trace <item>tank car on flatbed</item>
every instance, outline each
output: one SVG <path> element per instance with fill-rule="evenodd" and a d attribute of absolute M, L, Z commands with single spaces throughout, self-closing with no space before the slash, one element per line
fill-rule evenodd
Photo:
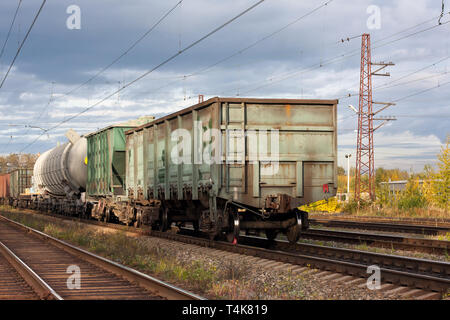
<path fill-rule="evenodd" d="M 34 192 L 32 196 L 33 201 L 29 204 L 31 209 L 38 209 L 44 211 L 50 211 L 62 214 L 80 216 L 85 212 L 85 203 L 83 197 L 85 191 L 87 178 L 86 161 L 86 138 L 79 135 L 74 130 L 70 130 L 65 134 L 69 141 L 43 153 L 37 160 L 34 166 L 34 173 L 33 178 Z"/>

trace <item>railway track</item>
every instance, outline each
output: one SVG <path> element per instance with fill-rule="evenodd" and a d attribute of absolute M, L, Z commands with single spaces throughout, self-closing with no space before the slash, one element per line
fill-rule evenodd
<path fill-rule="evenodd" d="M 0 245 L 0 300 L 35 300 L 39 299 L 39 296 L 35 289 L 33 289 L 30 285 L 19 272 L 11 261 L 9 254 L 5 253 L 3 245 Z"/>
<path fill-rule="evenodd" d="M 363 243 L 372 246 L 389 249 L 398 250 L 403 250 L 420 252 L 433 254 L 444 255 L 450 253 L 450 241 L 398 236 L 399 235 L 372 234 L 365 232 L 358 232 L 340 231 L 325 229 L 310 229 L 301 233 L 303 238 L 316 240 L 333 241 L 354 244 L 361 244 Z"/>
<path fill-rule="evenodd" d="M 92 299 L 99 300 L 103 299 L 136 300 L 187 300 L 199 300 L 201 297 L 124 266 L 91 253 L 8 219 L 0 215 L 0 249 L 1 253 L 0 264 L 0 273 L 9 276 L 0 278 L 0 291 L 4 297 L 13 299 L 17 297 L 22 298 L 55 299 L 59 300 L 70 299 Z M 79 282 L 72 276 L 75 269 L 79 271 Z"/>
<path fill-rule="evenodd" d="M 138 229 L 132 227 L 89 220 L 81 220 L 73 218 L 68 219 L 80 222 L 120 230 L 130 233 L 152 236 L 199 246 L 211 248 L 225 252 L 245 255 L 292 265 L 302 267 L 306 266 L 345 276 L 355 277 L 361 279 L 367 279 L 368 275 L 367 271 L 369 266 L 376 265 L 380 267 L 382 284 L 388 286 L 399 286 L 408 290 L 412 290 L 413 294 L 417 293 L 418 298 L 427 297 L 439 298 L 450 290 L 450 263 L 392 255 L 375 253 L 364 251 L 338 248 L 300 243 L 293 245 L 283 241 L 271 241 L 257 237 L 240 236 L 239 245 L 218 241 L 211 241 L 207 238 L 191 236 L 192 230 L 182 229 L 185 234 L 181 234 Z"/>
<path fill-rule="evenodd" d="M 353 229 L 366 230 L 381 231 L 390 232 L 407 233 L 427 235 L 444 235 L 450 232 L 450 226 L 437 226 L 425 225 L 409 224 L 397 223 L 379 222 L 357 221 L 338 219 L 333 219 L 316 218 L 312 219 L 311 218 L 309 223 L 326 227 L 333 227 Z"/>
<path fill-rule="evenodd" d="M 407 224 L 429 226 L 435 226 L 450 227 L 450 219 L 442 218 L 420 218 L 398 217 L 391 217 L 369 216 L 356 216 L 337 214 L 316 214 L 312 213 L 309 218 L 316 219 L 339 220 L 348 221 L 371 222 L 376 222 L 396 224 Z"/>
<path fill-rule="evenodd" d="M 143 232 L 149 235 L 234 253 L 248 255 L 264 259 L 300 266 L 305 266 L 343 275 L 366 279 L 368 275 L 367 271 L 369 266 L 380 266 L 381 280 L 384 285 L 407 287 L 423 297 L 433 295 L 437 298 L 450 291 L 450 263 L 391 255 L 374 253 L 364 251 L 298 243 L 293 245 L 286 241 L 270 241 L 264 238 L 240 236 L 238 246 L 227 242 L 215 241 L 184 234 L 164 233 L 157 231 Z M 183 230 L 189 232 L 193 230 Z"/>

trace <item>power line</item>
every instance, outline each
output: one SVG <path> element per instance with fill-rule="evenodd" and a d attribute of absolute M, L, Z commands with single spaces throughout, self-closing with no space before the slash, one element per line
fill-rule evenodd
<path fill-rule="evenodd" d="M 392 85 L 384 85 L 377 87 L 373 88 L 378 90 L 389 89 L 395 87 L 401 86 L 415 82 L 423 80 L 427 80 L 429 79 L 442 77 L 450 73 L 450 71 L 446 71 L 438 74 L 431 75 L 424 77 L 411 80 L 407 81 Z"/>
<path fill-rule="evenodd" d="M 0 59 L 2 58 L 4 51 L 8 41 L 14 24 L 20 7 L 22 0 L 19 0 L 18 5 L 15 12 L 14 16 L 7 34 L 7 36 L 1 50 L 0 55 Z"/>
<path fill-rule="evenodd" d="M 46 0 L 43 0 L 43 1 L 37 13 L 34 18 L 32 23 L 27 32 L 16 53 L 13 60 L 10 65 L 1 83 L 0 84 L 0 89 L 2 88 L 9 74 L 9 73 L 13 66 L 21 50 L 31 31 L 44 6 L 46 2 Z"/>
<path fill-rule="evenodd" d="M 204 73 L 209 70 L 235 57 L 256 46 L 262 42 L 276 35 L 309 16 L 317 11 L 322 8 L 326 6 L 334 0 L 330 0 L 315 8 L 303 15 L 297 18 L 289 23 L 278 29 L 261 38 L 249 45 L 217 61 L 206 67 L 187 75 L 175 77 L 177 78 L 177 80 L 170 82 L 152 91 L 152 93 L 157 92 L 162 89 L 171 85 L 177 83 L 182 80 Z"/>
<path fill-rule="evenodd" d="M 426 69 L 434 66 L 446 60 L 450 59 L 450 55 L 447 56 L 431 64 L 421 68 L 417 70 L 399 78 L 392 81 L 387 85 L 389 85 L 393 83 L 408 77 Z"/>
<path fill-rule="evenodd" d="M 404 76 L 388 83 L 374 87 L 374 91 L 375 89 L 379 90 L 388 89 L 395 87 L 400 86 L 419 81 L 424 80 L 441 77 L 446 75 L 450 73 L 450 71 L 446 71 L 441 73 L 411 80 L 391 85 L 391 84 L 407 77 L 408 76 Z M 349 98 L 360 94 L 358 93 L 350 93 L 338 98 L 338 100 L 348 99 Z M 419 72 L 433 65 L 428 66 L 418 70 L 409 74 L 408 77 Z"/>
<path fill-rule="evenodd" d="M 181 76 L 175 77 L 179 80 L 173 81 L 156 89 L 151 91 L 152 93 L 157 92 L 162 89 L 180 81 L 182 79 L 188 78 L 192 76 L 203 72 L 225 61 L 226 61 L 240 53 L 248 49 L 244 48 L 229 56 L 205 68 L 186 76 Z M 397 35 L 418 27 L 425 24 L 435 20 L 438 17 L 433 17 L 433 18 L 426 20 L 415 25 L 402 30 L 392 34 L 384 38 L 373 42 L 375 43 L 386 40 L 393 37 Z M 360 37 L 362 35 L 357 35 L 355 36 L 349 37 L 336 42 L 331 43 L 334 45 Z M 327 3 L 304 15 L 306 16 L 326 5 Z M 326 64 L 332 64 L 330 63 L 339 62 L 345 59 L 340 59 Z M 359 49 L 354 51 L 356 53 L 353 55 L 359 54 Z M 338 56 L 330 60 L 334 60 L 339 58 L 342 56 Z M 312 71 L 318 67 L 311 69 L 305 71 Z M 324 64 L 319 65 L 321 68 Z M 346 58 L 352 57 L 351 55 Z M 315 63 L 312 67 L 316 66 Z M 283 29 L 288 26 L 281 28 Z M 252 47 L 253 45 L 248 46 Z M 292 24 L 296 22 L 292 22 Z"/>
<path fill-rule="evenodd" d="M 53 100 L 53 90 L 54 82 L 52 82 L 51 85 L 51 90 L 49 99 L 46 105 L 42 111 L 40 113 L 38 117 L 35 121 L 38 121 L 42 116 L 48 108 L 52 102 Z M 27 130 L 24 135 L 26 136 L 30 130 L 31 126 L 31 121 L 26 125 L 24 126 L 28 127 Z"/>
<path fill-rule="evenodd" d="M 440 87 L 444 86 L 448 84 L 450 84 L 450 81 L 448 81 L 446 82 L 433 87 L 419 91 L 414 93 L 400 98 L 395 100 L 392 101 L 395 102 L 396 102 L 407 99 L 414 96 L 427 92 Z"/>
<path fill-rule="evenodd" d="M 414 115 L 406 114 L 399 114 L 401 115 L 396 115 L 396 117 L 416 118 L 440 118 L 438 119 L 446 118 L 450 118 L 450 114 L 441 114 L 437 115 L 423 114 Z"/>
<path fill-rule="evenodd" d="M 2 151 L 6 151 L 11 143 L 11 142 L 13 138 L 13 136 L 11 135 L 9 140 L 5 147 L 3 148 L 1 153 L 0 154 L 4 152 Z"/>
<path fill-rule="evenodd" d="M 127 49 L 119 56 L 106 66 L 93 76 L 78 86 L 66 93 L 61 96 L 69 95 L 81 88 L 99 76 L 116 63 L 126 55 L 133 49 L 144 39 L 164 20 L 184 1 L 180 0 L 168 11 L 154 24 L 139 38 Z"/>
<path fill-rule="evenodd" d="M 325 62 L 316 63 L 306 68 L 301 69 L 297 71 L 291 71 L 287 73 L 284 73 L 286 76 L 276 80 L 272 76 L 270 79 L 259 82 L 262 83 L 270 81 L 270 83 L 264 84 L 253 88 L 246 91 L 241 94 L 245 94 L 274 84 L 288 79 L 297 75 L 313 71 L 327 65 L 344 60 L 351 57 L 359 54 L 359 49 L 356 49 L 335 57 L 325 60 Z M 450 20 L 439 24 L 435 25 L 409 34 L 385 43 L 383 43 L 377 46 L 373 47 L 373 49 L 379 48 L 393 43 L 407 38 L 418 34 L 424 32 L 428 31 L 440 26 L 450 23 Z M 403 30 L 394 34 L 394 35 L 399 34 L 416 27 L 435 19 L 431 19 L 426 21 L 409 28 Z M 389 36 L 373 42 L 375 44 L 384 41 L 392 37 L 393 35 Z M 450 15 L 450 12 L 445 13 Z M 282 76 L 283 74 L 279 75 Z"/>
<path fill-rule="evenodd" d="M 52 87 L 52 91 L 50 99 L 44 109 L 39 115 L 38 121 L 42 115 L 45 111 L 50 105 L 50 103 L 56 100 L 61 97 L 69 95 L 83 87 L 95 79 L 115 64 L 120 60 L 132 50 L 143 40 L 164 20 L 184 1 L 180 0 L 169 10 L 155 23 L 140 37 L 132 43 L 133 44 L 129 47 L 120 55 L 94 75 L 88 79 L 78 86 L 63 94 L 57 97 L 53 97 L 53 84 Z M 29 132 L 29 128 L 25 134 L 25 135 Z"/>
<path fill-rule="evenodd" d="M 23 148 L 20 152 L 21 152 L 29 147 L 33 144 L 41 137 L 46 133 L 56 128 L 65 123 L 74 119 L 95 107 L 108 99 L 118 93 L 132 85 L 166 64 L 185 52 L 198 44 L 211 36 L 236 20 L 256 7 L 266 0 L 260 0 L 254 4 L 234 17 L 224 23 L 211 31 L 199 39 L 193 42 L 189 45 L 171 56 L 135 79 L 119 88 L 119 89 L 108 95 L 99 101 L 86 108 L 80 112 L 60 122 L 54 126 L 46 130 L 40 135 L 32 142 Z"/>

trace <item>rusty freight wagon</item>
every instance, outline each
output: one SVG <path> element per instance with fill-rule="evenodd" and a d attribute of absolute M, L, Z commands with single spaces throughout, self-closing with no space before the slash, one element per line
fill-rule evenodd
<path fill-rule="evenodd" d="M 337 100 L 257 99 L 216 97 L 126 132 L 126 180 L 127 206 L 114 214 L 129 222 L 133 220 L 138 224 L 147 224 L 165 231 L 172 223 L 182 225 L 189 220 L 195 229 L 210 233 L 211 238 L 224 235 L 229 241 L 235 241 L 241 230 L 265 232 L 268 238 L 273 238 L 280 232 L 284 232 L 291 242 L 297 241 L 301 231 L 308 227 L 307 213 L 297 209 L 301 205 L 335 196 L 337 185 L 336 175 L 337 165 Z"/>
<path fill-rule="evenodd" d="M 10 191 L 10 175 L 8 174 L 1 174 L 0 177 L 0 204 L 7 204 L 9 203 Z"/>

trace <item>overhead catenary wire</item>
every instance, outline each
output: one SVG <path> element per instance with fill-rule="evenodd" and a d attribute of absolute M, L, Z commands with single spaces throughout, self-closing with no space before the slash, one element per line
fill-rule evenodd
<path fill-rule="evenodd" d="M 356 49 L 346 53 L 327 59 L 318 63 L 313 64 L 308 67 L 301 67 L 300 70 L 296 70 L 282 73 L 278 75 L 279 79 L 273 79 L 276 77 L 272 76 L 271 78 L 264 80 L 258 82 L 263 83 L 270 82 L 265 84 L 255 87 L 237 95 L 241 95 L 246 94 L 288 79 L 301 74 L 313 71 L 327 65 L 335 63 L 360 54 L 360 49 Z M 407 38 L 416 35 L 420 33 L 425 32 L 445 24 L 449 23 L 450 21 L 446 21 L 440 25 L 435 25 L 409 34 L 385 43 L 379 45 L 374 47 L 374 49 L 382 47 Z M 435 20 L 437 18 L 436 17 L 407 28 L 388 36 L 373 42 L 375 44 L 384 41 L 393 37 L 394 36 L 416 28 L 417 27 Z M 225 91 L 228 92 L 235 92 L 236 89 Z M 450 14 L 450 11 L 445 14 Z"/>
<path fill-rule="evenodd" d="M 402 97 L 394 100 L 391 101 L 393 102 L 398 102 L 409 98 L 432 90 L 438 88 L 442 87 L 446 85 L 450 84 L 450 81 L 448 81 L 443 83 L 442 83 L 432 87 L 422 90 L 419 91 Z"/>
<path fill-rule="evenodd" d="M 200 43 L 236 20 L 264 2 L 266 0 L 260 0 L 251 6 L 240 13 L 214 29 L 203 36 L 177 52 L 154 67 L 133 80 L 127 83 L 118 89 L 108 95 L 99 101 L 95 103 L 74 115 L 68 118 L 61 121 L 57 124 L 46 130 L 34 140 L 23 148 L 20 152 L 22 152 L 29 147 L 35 143 L 41 137 L 48 132 L 57 128 L 61 125 L 76 118 L 107 100 L 113 96 L 129 87 L 142 79 L 161 67 L 168 63 L 193 47 Z"/>
<path fill-rule="evenodd" d="M 384 85 L 377 87 L 373 88 L 375 89 L 380 90 L 390 89 L 395 87 L 402 86 L 416 82 L 424 80 L 434 79 L 435 78 L 439 78 L 448 75 L 450 72 L 450 71 L 447 71 L 436 74 L 430 75 L 424 77 L 413 79 L 408 81 L 402 82 L 396 84 L 390 85 Z"/>
<path fill-rule="evenodd" d="M 0 61 L 3 55 L 7 44 L 10 37 L 11 32 L 16 19 L 19 11 L 22 0 L 19 0 L 18 4 L 16 9 L 12 20 L 6 37 L 1 50 L 0 53 Z"/>
<path fill-rule="evenodd" d="M 311 10 L 299 17 L 285 25 L 266 35 L 252 43 L 215 62 L 210 65 L 200 69 L 190 74 L 176 77 L 175 76 L 176 80 L 159 87 L 156 89 L 151 91 L 152 93 L 157 92 L 162 89 L 170 86 L 183 80 L 202 74 L 223 63 L 241 54 L 263 42 L 269 39 L 285 30 L 324 7 L 325 7 L 334 0 L 330 0 Z"/>
<path fill-rule="evenodd" d="M 374 90 L 379 89 L 385 89 L 394 87 L 412 82 L 425 79 L 425 78 L 413 80 L 399 84 L 393 85 L 392 84 L 399 81 L 409 77 L 420 72 L 429 68 L 435 66 L 440 63 L 449 59 L 450 59 L 450 55 L 449 55 L 445 57 L 444 57 L 433 63 L 420 68 L 406 75 L 391 81 L 387 83 L 376 86 L 373 88 Z M 359 93 L 354 92 L 356 93 L 349 93 L 343 96 L 338 98 L 339 100 L 344 99 L 346 99 L 359 94 Z M 443 74 L 433 75 L 435 76 L 430 76 L 430 78 L 434 77 L 438 77 L 448 73 L 449 72 L 444 72 Z"/>
<path fill-rule="evenodd" d="M 283 74 L 287 75 L 281 78 L 274 81 L 274 77 L 271 78 L 260 82 L 270 82 L 253 88 L 246 91 L 240 94 L 240 95 L 249 93 L 274 84 L 288 79 L 298 75 L 318 69 L 323 67 L 323 66 L 338 62 L 351 57 L 360 54 L 360 49 L 354 50 L 338 56 L 325 60 L 325 62 L 316 63 L 306 68 L 301 69 L 297 71 L 292 71 Z M 409 34 L 374 47 L 372 48 L 374 49 L 382 47 L 396 42 L 433 29 L 444 25 L 450 23 L 450 20 L 439 24 L 435 25 Z M 373 43 L 378 43 L 386 39 L 392 37 L 391 36 L 378 40 Z M 450 15 L 450 12 L 446 13 Z"/>
<path fill-rule="evenodd" d="M 50 96 L 48 101 L 46 105 L 42 111 L 40 113 L 38 117 L 35 121 L 38 121 L 42 116 L 48 108 L 52 102 L 53 100 L 53 90 L 54 82 L 52 82 Z M 32 122 L 30 122 L 26 125 L 27 129 L 27 130 L 24 135 L 27 136 L 28 132 L 30 131 Z"/>
<path fill-rule="evenodd" d="M 397 39 L 397 41 L 398 41 L 398 40 Z"/>
<path fill-rule="evenodd" d="M 44 6 L 47 0 L 43 0 L 43 1 L 31 24 L 16 53 L 9 67 L 0 84 L 0 89 L 2 88 L 14 64 L 17 58 L 20 53 L 22 48 L 28 37 Z"/>
<path fill-rule="evenodd" d="M 88 84 L 98 77 L 114 65 L 130 52 L 143 40 L 159 25 L 185 0 L 180 0 L 172 7 L 162 16 L 143 34 L 130 45 L 125 51 L 95 74 L 91 77 L 76 87 L 63 94 L 56 97 L 53 96 L 53 85 L 52 87 L 52 91 L 50 99 L 43 111 L 39 113 L 38 120 L 49 106 L 54 101 L 64 96 L 70 95 Z M 29 128 L 25 134 L 25 135 L 29 132 Z"/>
<path fill-rule="evenodd" d="M 98 72 L 78 86 L 63 94 L 56 97 L 53 96 L 53 84 L 52 89 L 51 96 L 43 111 L 39 113 L 39 116 L 37 120 L 39 120 L 42 115 L 52 102 L 57 99 L 71 94 L 88 84 L 114 65 L 132 50 L 143 40 L 165 19 L 185 0 L 180 0 L 169 10 L 141 36 L 136 40 L 120 55 L 107 65 Z M 26 136 L 29 131 L 29 127 L 25 134 Z"/>
<path fill-rule="evenodd" d="M 160 24 L 181 4 L 184 0 L 180 0 L 169 10 L 141 36 L 136 40 L 120 55 L 103 68 L 90 78 L 88 79 L 78 86 L 63 94 L 57 97 L 58 98 L 69 95 L 73 93 L 92 81 L 102 74 L 111 67 L 115 64 L 131 51 L 143 40 Z"/>

